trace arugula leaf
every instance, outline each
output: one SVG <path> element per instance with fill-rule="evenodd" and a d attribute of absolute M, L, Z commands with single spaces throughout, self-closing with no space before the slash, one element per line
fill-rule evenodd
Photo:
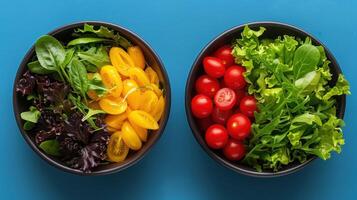
<path fill-rule="evenodd" d="M 108 90 L 104 85 L 102 81 L 101 76 L 100 77 L 99 73 L 94 73 L 93 76 L 89 82 L 89 86 L 88 90 L 94 90 L 98 96 L 99 97 L 101 97 L 105 95 L 108 91 Z"/>
<path fill-rule="evenodd" d="M 40 111 L 37 110 L 36 107 L 32 106 L 29 109 L 29 111 L 23 112 L 20 114 L 21 118 L 22 119 L 26 121 L 32 122 L 33 123 L 37 123 L 39 118 L 40 118 L 41 114 Z"/>
<path fill-rule="evenodd" d="M 89 108 L 88 112 L 87 113 L 82 119 L 82 121 L 86 121 L 87 120 L 95 115 L 99 114 L 103 114 L 106 113 L 102 110 L 94 110 Z"/>
<path fill-rule="evenodd" d="M 78 52 L 78 57 L 83 61 L 85 61 L 95 66 L 99 69 L 103 66 L 111 63 L 110 62 L 110 61 L 106 47 L 102 46 L 98 47 L 92 47 L 90 48 L 86 51 L 82 51 Z M 96 68 L 95 70 L 97 70 Z"/>
<path fill-rule="evenodd" d="M 76 34 L 79 35 L 85 33 L 92 33 L 96 35 L 97 37 L 102 38 L 108 38 L 114 40 L 115 43 L 126 49 L 131 46 L 132 46 L 130 42 L 125 38 L 111 30 L 110 31 L 107 27 L 101 26 L 97 29 L 95 29 L 95 27 L 93 25 L 85 24 L 83 28 L 83 29 L 78 28 L 80 29 L 75 30 Z"/>
<path fill-rule="evenodd" d="M 43 141 L 43 142 L 39 144 L 39 148 L 40 148 L 47 154 L 54 156 L 58 156 L 62 155 L 60 153 L 60 145 L 58 141 L 54 139 L 53 140 L 49 140 Z"/>

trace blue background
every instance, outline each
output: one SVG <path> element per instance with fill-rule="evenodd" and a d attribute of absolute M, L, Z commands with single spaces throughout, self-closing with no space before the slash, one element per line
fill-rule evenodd
<path fill-rule="evenodd" d="M 253 178 L 237 174 L 221 166 L 207 156 L 194 139 L 186 120 L 184 108 L 184 92 L 185 82 L 192 63 L 199 52 L 210 40 L 223 31 L 237 25 L 251 21 L 270 20 L 288 23 L 299 27 L 311 33 L 321 40 L 334 54 L 351 84 L 352 93 L 356 94 L 357 79 L 353 76 L 357 73 L 356 60 L 357 32 L 357 1 L 337 1 L 326 0 L 302 1 L 266 1 L 248 0 L 216 1 L 202 0 L 198 1 L 186 0 L 175 1 L 163 0 L 151 2 L 109 0 L 105 1 L 84 0 L 32 1 L 7 0 L 1 2 L 0 11 L 0 69 L 1 96 L 0 105 L 1 124 L 0 135 L 0 199 L 99 199 L 257 199 L 261 198 L 276 199 L 357 199 L 357 151 L 356 144 L 357 136 L 352 130 L 357 130 L 357 123 L 353 123 L 353 113 L 357 113 L 356 96 L 352 95 L 347 98 L 347 111 L 345 117 L 346 125 L 344 129 L 346 142 L 341 155 L 335 155 L 328 161 L 317 160 L 301 171 L 285 177 L 266 179 Z M 19 132 L 14 120 L 12 106 L 12 92 L 13 82 L 18 65 L 28 49 L 38 37 L 60 26 L 82 20 L 98 20 L 110 22 L 124 26 L 140 35 L 158 52 L 166 66 L 172 85 L 172 109 L 169 122 L 163 137 L 146 157 L 136 165 L 120 173 L 98 177 L 81 177 L 65 173 L 50 166 L 33 152 L 25 142 Z"/>

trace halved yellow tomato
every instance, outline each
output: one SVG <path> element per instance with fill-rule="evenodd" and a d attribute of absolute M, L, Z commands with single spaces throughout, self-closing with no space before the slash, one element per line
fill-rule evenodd
<path fill-rule="evenodd" d="M 144 86 L 149 84 L 150 83 L 149 79 L 146 74 L 141 68 L 133 67 L 134 68 L 129 68 L 128 70 L 130 79 L 134 80 L 139 86 Z"/>
<path fill-rule="evenodd" d="M 123 125 L 121 130 L 123 139 L 125 143 L 129 148 L 134 150 L 138 150 L 142 147 L 142 143 L 139 137 L 133 128 L 128 121 L 125 121 Z"/>
<path fill-rule="evenodd" d="M 99 101 L 99 104 L 102 110 L 109 114 L 116 115 L 118 115 L 124 112 L 127 108 L 127 102 L 122 99 L 121 97 L 117 98 L 115 98 L 110 96 L 105 98 L 104 98 Z"/>
<path fill-rule="evenodd" d="M 140 110 L 142 110 L 148 113 L 150 113 L 154 108 L 158 101 L 158 98 L 156 94 L 151 90 L 146 90 L 143 94 L 143 102 L 140 106 Z"/>
<path fill-rule="evenodd" d="M 124 160 L 125 160 L 126 157 L 129 151 L 129 150 L 128 146 L 124 143 L 121 132 L 117 131 L 111 135 L 107 148 L 107 155 L 110 161 L 116 162 L 120 162 Z"/>
<path fill-rule="evenodd" d="M 147 140 L 148 133 L 147 129 L 137 126 L 136 124 L 130 123 L 130 124 L 137 134 L 141 140 L 141 141 L 146 142 Z"/>
<path fill-rule="evenodd" d="M 148 88 L 154 91 L 157 96 L 160 97 L 162 95 L 162 91 L 156 84 L 150 83 L 150 84 L 146 86 Z"/>
<path fill-rule="evenodd" d="M 127 92 L 133 91 L 134 88 L 138 88 L 138 86 L 136 82 L 135 81 L 130 79 L 127 79 L 123 81 L 123 96 L 127 95 L 129 93 Z"/>
<path fill-rule="evenodd" d="M 121 113 L 123 114 L 115 115 L 107 115 L 104 120 L 108 127 L 109 126 L 117 129 L 121 129 L 121 128 L 124 122 L 127 118 L 127 113 L 125 112 Z"/>
<path fill-rule="evenodd" d="M 135 66 L 134 62 L 133 61 L 129 55 L 124 49 L 117 47 L 112 47 L 109 52 L 109 56 L 112 64 L 117 70 L 118 72 L 124 76 L 129 76 L 129 74 L 128 69 Z"/>
<path fill-rule="evenodd" d="M 128 48 L 127 51 L 129 55 L 133 61 L 135 65 L 135 67 L 140 67 L 138 68 L 144 69 L 145 67 L 145 58 L 143 53 L 140 47 L 138 46 L 132 46 Z"/>
<path fill-rule="evenodd" d="M 158 86 L 159 84 L 159 79 L 157 74 L 151 67 L 147 67 L 145 70 L 145 72 L 147 76 L 149 79 L 150 83 L 152 83 Z"/>
<path fill-rule="evenodd" d="M 165 100 L 163 96 L 160 96 L 160 97 L 155 107 L 151 113 L 153 117 L 156 121 L 159 121 L 164 111 L 165 105 Z"/>
<path fill-rule="evenodd" d="M 113 66 L 108 65 L 101 67 L 100 73 L 102 80 L 103 83 L 108 90 L 109 88 L 109 94 L 114 97 L 118 97 L 121 95 L 123 88 L 123 86 L 121 78 L 117 71 Z"/>
<path fill-rule="evenodd" d="M 131 123 L 143 128 L 155 130 L 159 128 L 159 126 L 158 124 L 152 116 L 148 113 L 144 111 L 140 110 L 135 110 L 129 113 L 128 118 Z"/>

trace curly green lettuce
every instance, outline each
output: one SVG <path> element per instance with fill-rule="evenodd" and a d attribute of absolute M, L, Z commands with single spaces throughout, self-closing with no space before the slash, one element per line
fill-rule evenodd
<path fill-rule="evenodd" d="M 350 94 L 349 84 L 342 74 L 338 75 L 337 81 L 332 84 L 332 76 L 329 66 L 330 62 L 327 58 L 323 47 L 313 45 L 309 37 L 304 40 L 286 35 L 272 39 L 260 39 L 266 29 L 262 27 L 256 31 L 246 26 L 239 39 L 234 42 L 233 54 L 237 62 L 246 68 L 245 77 L 249 84 L 248 92 L 257 98 L 260 111 L 255 113 L 255 121 L 252 125 L 252 136 L 247 143 L 248 152 L 243 161 L 257 170 L 270 169 L 277 171 L 283 166 L 296 161 L 305 162 L 311 155 L 315 155 L 325 160 L 330 158 L 332 152 L 341 153 L 341 147 L 344 143 L 342 128 L 344 121 L 336 117 L 336 97 L 341 95 Z"/>

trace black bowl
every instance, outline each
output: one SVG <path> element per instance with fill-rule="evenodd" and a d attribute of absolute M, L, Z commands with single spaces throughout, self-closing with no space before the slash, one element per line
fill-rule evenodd
<path fill-rule="evenodd" d="M 199 75 L 203 74 L 203 69 L 202 64 L 203 58 L 211 54 L 222 45 L 231 43 L 236 38 L 238 38 L 246 25 L 253 29 L 257 29 L 261 26 L 267 28 L 262 38 L 275 38 L 280 35 L 281 36 L 285 34 L 295 36 L 304 39 L 310 37 L 314 45 L 322 45 L 325 49 L 327 58 L 331 61 L 330 67 L 333 75 L 332 79 L 330 83 L 333 84 L 337 81 L 338 74 L 342 73 L 340 68 L 336 60 L 328 49 L 319 41 L 314 37 L 306 32 L 296 27 L 282 23 L 272 22 L 255 22 L 246 24 L 234 27 L 224 32 L 212 40 L 200 53 L 193 64 L 186 83 L 186 94 L 185 99 L 186 113 L 190 127 L 197 141 L 206 152 L 216 161 L 226 167 L 240 173 L 251 176 L 262 177 L 273 177 L 285 175 L 295 172 L 313 161 L 317 156 L 311 156 L 303 163 L 295 162 L 283 167 L 283 168 L 276 172 L 269 170 L 265 170 L 261 172 L 258 172 L 253 168 L 240 163 L 228 161 L 219 153 L 209 148 L 205 142 L 203 133 L 198 126 L 196 120 L 193 116 L 190 110 L 190 105 L 192 97 L 194 94 L 195 81 Z M 345 95 L 337 97 L 337 117 L 342 119 L 344 115 L 346 100 Z"/>
<path fill-rule="evenodd" d="M 13 105 L 15 117 L 19 128 L 23 136 L 26 141 L 36 153 L 50 164 L 64 171 L 80 175 L 102 175 L 117 172 L 127 168 L 133 165 L 143 158 L 159 139 L 163 133 L 169 117 L 171 101 L 171 90 L 168 76 L 164 66 L 159 57 L 149 45 L 144 40 L 134 33 L 120 26 L 102 22 L 85 21 L 83 22 L 75 23 L 61 27 L 47 34 L 54 36 L 54 37 L 63 42 L 69 42 L 72 38 L 73 29 L 82 28 L 85 23 L 98 27 L 101 26 L 105 26 L 121 34 L 134 44 L 139 46 L 143 51 L 147 62 L 158 74 L 160 81 L 164 87 L 166 92 L 166 101 L 165 110 L 159 123 L 161 127 L 157 130 L 148 135 L 148 141 L 144 143 L 142 148 L 138 151 L 134 153 L 130 153 L 125 161 L 118 163 L 112 163 L 96 167 L 91 173 L 85 173 L 79 170 L 68 167 L 63 163 L 54 157 L 47 155 L 36 146 L 33 136 L 26 133 L 26 132 L 23 128 L 23 121 L 20 117 L 20 113 L 28 109 L 29 106 L 25 99 L 15 91 L 15 85 L 19 80 L 27 68 L 27 63 L 29 63 L 35 54 L 34 46 L 28 51 L 21 63 L 17 72 L 13 92 Z"/>

